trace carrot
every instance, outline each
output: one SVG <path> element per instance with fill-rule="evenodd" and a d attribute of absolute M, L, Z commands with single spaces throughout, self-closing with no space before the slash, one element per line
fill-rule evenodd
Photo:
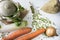
<path fill-rule="evenodd" d="M 15 31 L 9 34 L 7 34 L 9 35 L 1 39 L 4 40 L 11 40 L 16 38 L 24 34 L 31 32 L 32 29 L 28 27 L 27 28 L 23 28 Z"/>
<path fill-rule="evenodd" d="M 40 34 L 44 33 L 45 31 L 45 29 L 43 27 L 42 29 L 38 29 L 38 30 L 32 33 L 28 34 L 25 35 L 20 37 L 16 38 L 16 40 L 28 40 L 33 38 L 39 35 Z"/>

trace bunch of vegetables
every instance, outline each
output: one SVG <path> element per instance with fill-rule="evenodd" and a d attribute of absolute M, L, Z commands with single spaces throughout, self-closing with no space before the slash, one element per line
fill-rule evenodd
<path fill-rule="evenodd" d="M 48 27 L 47 29 L 43 28 L 38 29 L 34 32 L 30 32 L 32 31 L 32 28 L 26 27 L 27 28 L 23 28 L 15 31 L 2 38 L 2 40 L 15 40 L 13 39 L 18 40 L 30 40 L 41 34 L 46 32 L 46 35 L 50 37 L 55 36 L 56 36 L 56 29 L 53 27 Z"/>
<path fill-rule="evenodd" d="M 50 26 L 46 28 L 42 27 L 38 29 L 34 32 L 31 32 L 33 28 L 26 27 L 21 29 L 19 29 L 13 32 L 2 38 L 2 40 L 15 40 L 13 39 L 18 40 L 30 40 L 43 33 L 45 33 L 48 37 L 57 36 L 56 29 L 52 26 Z M 34 10 L 33 9 L 33 11 L 34 11 Z"/>
<path fill-rule="evenodd" d="M 0 32 L 8 32 L 21 28 L 26 27 L 28 23 L 27 20 L 23 20 L 26 15 L 27 15 L 28 11 L 28 10 L 23 7 L 23 6 L 18 3 L 20 2 L 17 2 L 17 3 L 11 0 L 1 0 L 0 5 Z M 3 33 L 2 35 L 4 35 Z M 8 26 L 9 26 L 9 27 L 8 28 Z"/>
<path fill-rule="evenodd" d="M 3 4 L 1 5 L 0 6 L 0 12 L 1 10 L 0 14 L 1 20 L 0 21 L 4 23 L 5 24 L 17 23 L 15 24 L 18 26 L 23 22 L 25 22 L 23 19 L 26 15 L 28 11 L 18 3 L 15 4 L 15 3 L 9 0 L 5 0 L 7 1 L 1 1 L 1 3 L 0 4 Z M 27 22 L 27 21 L 26 20 L 26 22 Z"/>
<path fill-rule="evenodd" d="M 53 26 L 47 25 L 46 24 L 52 24 L 52 22 L 51 21 L 44 18 L 39 18 L 40 15 L 40 17 L 42 16 L 38 13 L 36 13 L 33 7 L 34 6 L 29 7 L 31 8 L 33 15 L 33 23 L 32 21 L 33 25 L 32 23 L 33 28 L 35 28 L 35 30 L 42 28 L 45 28 L 46 31 L 45 32 L 46 35 L 50 37 L 55 36 L 57 36 L 56 30 Z M 45 23 L 45 25 L 43 24 L 42 23 L 43 22 Z M 41 23 L 39 23 L 41 20 L 42 22 Z M 40 20 L 38 22 L 36 20 Z M 41 26 L 40 24 L 41 24 L 43 25 Z"/>

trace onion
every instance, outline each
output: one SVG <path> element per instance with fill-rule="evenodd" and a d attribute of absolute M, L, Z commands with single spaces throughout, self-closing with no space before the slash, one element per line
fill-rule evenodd
<path fill-rule="evenodd" d="M 54 27 L 51 26 L 47 28 L 46 31 L 46 35 L 50 37 L 55 36 L 57 35 L 56 30 Z"/>

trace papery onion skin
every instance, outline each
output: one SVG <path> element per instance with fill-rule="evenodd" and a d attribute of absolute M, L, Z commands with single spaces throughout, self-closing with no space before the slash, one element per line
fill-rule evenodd
<path fill-rule="evenodd" d="M 56 30 L 54 27 L 51 26 L 47 28 L 46 31 L 46 35 L 49 37 L 56 36 L 57 35 Z"/>

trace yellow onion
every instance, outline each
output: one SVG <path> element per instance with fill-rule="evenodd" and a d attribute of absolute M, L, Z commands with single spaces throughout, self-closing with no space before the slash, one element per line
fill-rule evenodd
<path fill-rule="evenodd" d="M 51 26 L 47 28 L 46 31 L 46 35 L 50 37 L 55 36 L 57 35 L 56 30 L 54 27 Z"/>

